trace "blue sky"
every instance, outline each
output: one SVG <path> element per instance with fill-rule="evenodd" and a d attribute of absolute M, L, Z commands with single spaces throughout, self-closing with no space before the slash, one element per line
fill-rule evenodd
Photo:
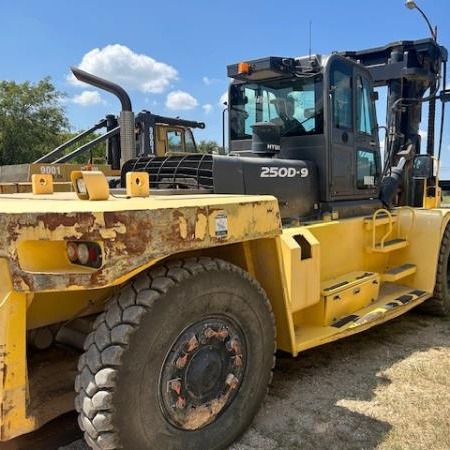
<path fill-rule="evenodd" d="M 158 114 L 178 116 L 206 122 L 207 129 L 196 133 L 197 138 L 221 141 L 221 97 L 227 88 L 226 65 L 248 59 L 270 55 L 299 56 L 308 53 L 308 26 L 312 20 L 312 49 L 314 53 L 327 54 L 335 50 L 354 50 L 379 46 L 392 41 L 428 37 L 429 32 L 419 12 L 406 9 L 403 0 L 350 0 L 278 1 L 274 2 L 233 0 L 155 1 L 120 2 L 116 0 L 89 2 L 81 0 L 74 2 L 50 0 L 2 1 L 0 20 L 0 52 L 2 59 L 0 79 L 37 81 L 49 74 L 56 86 L 67 94 L 65 105 L 73 129 L 86 128 L 108 113 L 119 113 L 120 106 L 114 97 L 86 86 L 76 85 L 68 77 L 70 65 L 77 65 L 112 76 L 129 90 L 135 112 L 146 108 Z M 439 42 L 450 48 L 450 25 L 449 0 L 418 0 L 417 2 L 439 28 Z M 445 130 L 444 167 L 450 167 L 450 117 L 447 117 Z M 381 99 L 379 109 L 383 117 L 384 103 Z"/>

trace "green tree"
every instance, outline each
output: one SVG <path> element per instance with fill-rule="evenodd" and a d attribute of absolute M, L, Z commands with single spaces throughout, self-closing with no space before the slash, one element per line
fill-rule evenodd
<path fill-rule="evenodd" d="M 197 149 L 199 153 L 221 153 L 221 146 L 215 141 L 211 140 L 207 141 L 205 140 L 201 140 L 197 145 Z"/>
<path fill-rule="evenodd" d="M 66 163 L 74 163 L 82 164 L 91 162 L 91 158 L 94 163 L 106 163 L 106 141 L 102 141 L 87 151 L 76 156 Z M 102 133 L 95 133 L 95 132 L 83 138 L 75 144 L 72 145 L 68 148 L 60 155 L 57 158 L 69 153 L 100 136 Z M 68 141 L 83 131 L 83 129 L 75 132 L 68 132 L 68 131 L 60 133 L 57 144 L 60 145 Z"/>
<path fill-rule="evenodd" d="M 61 134 L 68 130 L 68 121 L 61 103 L 64 94 L 56 90 L 49 77 L 35 83 L 25 82 L 20 84 L 13 81 L 0 81 L 0 165 L 23 163 L 31 162 L 58 145 L 61 141 Z"/>

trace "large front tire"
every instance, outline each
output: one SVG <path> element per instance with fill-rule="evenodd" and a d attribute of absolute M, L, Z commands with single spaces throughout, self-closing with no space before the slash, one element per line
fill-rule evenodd
<path fill-rule="evenodd" d="M 445 229 L 442 239 L 438 259 L 435 288 L 434 289 L 433 297 L 421 304 L 420 307 L 421 311 L 434 315 L 444 317 L 450 317 L 450 224 L 448 224 Z"/>
<path fill-rule="evenodd" d="M 224 449 L 246 430 L 256 413 L 266 393 L 274 362 L 275 339 L 274 324 L 270 304 L 263 290 L 246 272 L 235 266 L 218 259 L 201 258 L 174 262 L 159 267 L 139 276 L 112 299 L 106 311 L 99 316 L 85 344 L 85 353 L 81 356 L 75 388 L 78 394 L 76 401 L 80 424 L 87 442 L 93 448 L 106 449 Z"/>

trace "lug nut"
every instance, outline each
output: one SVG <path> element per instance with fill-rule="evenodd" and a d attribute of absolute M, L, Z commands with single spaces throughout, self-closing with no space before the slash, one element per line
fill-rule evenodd
<path fill-rule="evenodd" d="M 199 343 L 195 334 L 194 334 L 190 340 L 186 343 L 185 347 L 187 352 L 189 353 L 197 349 L 199 345 Z"/>
<path fill-rule="evenodd" d="M 180 396 L 177 400 L 175 406 L 178 409 L 183 409 L 185 406 L 185 401 L 184 397 Z"/>
<path fill-rule="evenodd" d="M 235 389 L 237 386 L 239 382 L 239 380 L 231 373 L 229 373 L 226 378 L 225 382 L 230 388 L 231 389 Z"/>
<path fill-rule="evenodd" d="M 186 364 L 188 359 L 188 355 L 186 354 L 184 354 L 177 359 L 175 364 L 178 369 L 182 369 Z"/>
<path fill-rule="evenodd" d="M 180 379 L 173 379 L 175 380 L 171 380 L 167 383 L 169 384 L 169 389 L 170 389 L 176 392 L 177 395 L 180 395 L 181 391 L 181 384 Z"/>

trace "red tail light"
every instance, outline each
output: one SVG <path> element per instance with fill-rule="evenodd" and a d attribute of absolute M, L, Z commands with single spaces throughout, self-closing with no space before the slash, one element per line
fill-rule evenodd
<path fill-rule="evenodd" d="M 100 245 L 94 242 L 82 241 L 69 241 L 67 244 L 67 256 L 70 262 L 74 264 L 96 268 L 101 267 L 102 261 L 102 253 Z"/>

